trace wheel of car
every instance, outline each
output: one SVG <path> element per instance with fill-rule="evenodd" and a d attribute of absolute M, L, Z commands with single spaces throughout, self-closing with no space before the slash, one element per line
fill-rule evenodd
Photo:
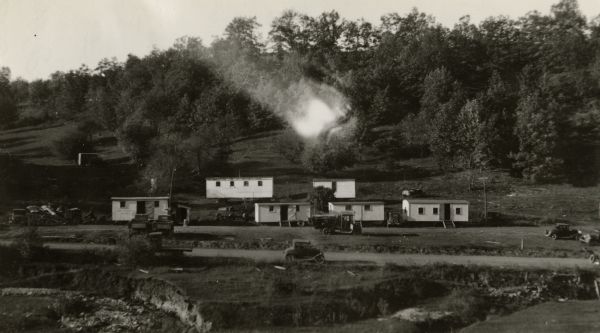
<path fill-rule="evenodd" d="M 304 227 L 305 223 L 304 221 L 298 221 L 297 223 L 298 227 Z"/>
<path fill-rule="evenodd" d="M 559 237 L 555 234 L 552 234 L 551 237 L 552 239 L 557 240 L 558 238 Z"/>
<path fill-rule="evenodd" d="M 321 254 L 315 257 L 315 261 L 320 264 L 324 262 L 325 260 L 324 256 L 325 255 Z"/>
<path fill-rule="evenodd" d="M 286 257 L 285 257 L 287 262 L 293 262 L 295 261 L 295 257 L 292 255 L 286 255 Z"/>
<path fill-rule="evenodd" d="M 593 264 L 596 259 L 596 256 L 593 254 L 592 253 L 589 257 L 589 259 Z"/>
<path fill-rule="evenodd" d="M 330 231 L 328 228 L 324 228 L 323 230 L 323 234 L 327 235 L 332 233 Z"/>

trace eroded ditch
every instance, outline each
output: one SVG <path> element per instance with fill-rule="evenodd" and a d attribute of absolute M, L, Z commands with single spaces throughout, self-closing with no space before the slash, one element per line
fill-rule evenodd
<path fill-rule="evenodd" d="M 192 298 L 186 295 L 186 291 L 159 276 L 143 277 L 131 270 L 112 266 L 73 269 L 67 265 L 41 265 L 31 264 L 20 268 L 19 278 L 3 284 L 2 288 L 15 287 L 50 288 L 76 291 L 95 297 L 123 300 L 128 302 L 148 304 L 164 312 L 173 314 L 189 329 L 199 332 L 206 332 L 221 329 L 252 329 L 266 327 L 326 326 L 350 323 L 368 319 L 393 317 L 403 310 L 414 308 L 416 312 L 441 313 L 445 315 L 426 317 L 414 321 L 416 326 L 425 331 L 446 332 L 460 328 L 491 315 L 503 315 L 542 302 L 560 299 L 591 299 L 597 297 L 594 284 L 596 277 L 596 272 L 584 270 L 568 271 L 524 270 L 440 265 L 410 268 L 388 266 L 381 268 L 391 277 L 381 280 L 365 281 L 360 284 L 336 288 L 308 288 L 285 278 L 268 281 L 271 297 L 261 299 L 240 301 L 225 298 L 221 300 L 205 299 L 200 294 Z M 298 269 L 320 269 L 309 265 Z M 195 274 L 194 278 L 202 279 L 202 274 Z"/>

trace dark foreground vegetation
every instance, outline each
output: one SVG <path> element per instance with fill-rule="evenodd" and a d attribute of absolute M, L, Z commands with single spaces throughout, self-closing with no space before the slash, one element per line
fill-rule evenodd
<path fill-rule="evenodd" d="M 380 319 L 374 327 L 387 327 L 384 331 L 396 331 L 401 327 L 414 332 L 449 332 L 492 317 L 502 316 L 536 304 L 560 299 L 585 300 L 596 298 L 595 286 L 597 272 L 585 270 L 562 270 L 520 269 L 441 265 L 417 267 L 379 266 L 332 262 L 322 265 L 299 263 L 275 265 L 237 259 L 217 258 L 194 258 L 178 256 L 155 256 L 141 239 L 125 242 L 114 251 L 57 251 L 44 248 L 33 229 L 22 235 L 13 245 L 0 247 L 0 278 L 1 298 L 20 304 L 30 302 L 26 295 L 37 297 L 42 304 L 49 304 L 45 309 L 32 308 L 29 315 L 17 321 L 12 318 L 2 323 L 9 329 L 47 327 L 63 332 L 67 324 L 86 328 L 87 323 L 95 323 L 97 328 L 110 323 L 92 315 L 96 309 L 112 304 L 109 311 L 137 311 L 151 314 L 172 326 L 146 326 L 154 332 L 167 331 L 176 327 L 189 327 L 199 331 L 218 330 L 264 330 L 301 328 L 358 331 L 370 320 Z M 52 301 L 44 298 L 58 290 L 68 290 L 75 294 L 63 294 Z"/>
<path fill-rule="evenodd" d="M 534 182 L 565 181 L 579 185 L 594 185 L 598 182 L 598 144 L 600 80 L 600 27 L 597 20 L 581 16 L 576 0 L 561 0 L 551 7 L 550 15 L 532 11 L 519 18 L 490 17 L 475 25 L 466 15 L 452 27 L 441 26 L 434 18 L 416 10 L 405 15 L 385 14 L 378 23 L 346 20 L 333 10 L 314 17 L 288 10 L 273 20 L 267 39 L 258 38 L 256 18 L 236 17 L 227 27 L 224 34 L 206 46 L 196 37 L 179 38 L 169 50 L 155 50 L 143 57 L 129 55 L 124 63 L 106 59 L 93 68 L 84 67 L 66 72 L 56 72 L 49 78 L 30 82 L 10 76 L 10 69 L 3 68 L 0 83 L 0 123 L 4 128 L 61 120 L 75 120 L 79 125 L 55 142 L 55 154 L 72 159 L 74 152 L 94 152 L 93 136 L 100 131 L 109 131 L 143 171 L 141 179 L 156 178 L 158 188 L 165 188 L 174 169 L 181 178 L 236 171 L 225 168 L 235 138 L 288 127 L 295 113 L 287 114 L 309 96 L 322 101 L 330 108 L 347 103 L 340 120 L 349 130 L 316 144 L 304 141 L 292 132 L 282 141 L 284 156 L 303 165 L 312 172 L 325 173 L 353 165 L 360 157 L 355 148 L 371 150 L 383 158 L 391 169 L 400 158 L 432 154 L 441 170 L 508 167 L 516 174 Z"/>

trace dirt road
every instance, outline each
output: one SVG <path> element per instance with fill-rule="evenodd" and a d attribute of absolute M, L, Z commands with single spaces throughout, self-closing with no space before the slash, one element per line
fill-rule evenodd
<path fill-rule="evenodd" d="M 330 252 L 325 252 L 326 261 L 359 262 L 366 262 L 378 264 L 393 264 L 407 266 L 417 266 L 433 264 L 477 265 L 482 266 L 548 268 L 554 269 L 559 268 L 588 268 L 593 267 L 586 258 L 545 258 L 523 257 L 493 256 L 447 255 L 400 254 L 386 253 Z M 283 260 L 283 251 L 264 250 L 216 249 L 195 248 L 185 255 L 196 257 L 216 257 L 243 258 L 262 262 L 277 263 Z M 51 249 L 76 250 L 111 249 L 113 245 L 70 243 L 45 243 Z M 6 245 L 11 242 L 1 240 L 0 245 Z"/>

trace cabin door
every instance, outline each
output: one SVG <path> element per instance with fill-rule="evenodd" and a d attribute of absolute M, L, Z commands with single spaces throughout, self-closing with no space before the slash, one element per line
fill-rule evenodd
<path fill-rule="evenodd" d="M 451 219 L 451 217 L 450 204 L 443 204 L 444 208 L 443 213 L 444 211 L 443 217 L 444 215 L 443 220 L 447 220 L 446 221 Z"/>
<path fill-rule="evenodd" d="M 281 205 L 280 208 L 280 221 L 288 221 L 288 205 Z"/>
<path fill-rule="evenodd" d="M 137 201 L 136 204 L 136 214 L 146 214 L 146 205 L 145 201 Z"/>

